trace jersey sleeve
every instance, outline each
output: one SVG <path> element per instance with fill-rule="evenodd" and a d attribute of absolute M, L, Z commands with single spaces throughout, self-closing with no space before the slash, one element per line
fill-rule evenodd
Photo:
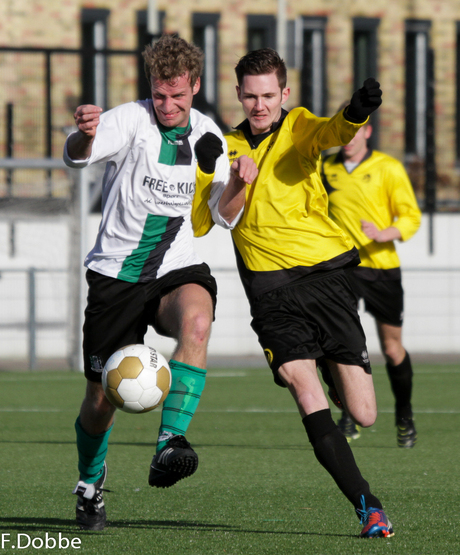
<path fill-rule="evenodd" d="M 94 140 L 90 157 L 85 160 L 74 160 L 69 157 L 67 147 L 67 139 L 64 148 L 64 161 L 69 167 L 82 168 L 94 163 L 103 163 L 111 160 L 115 160 L 122 155 L 134 134 L 138 118 L 138 110 L 135 102 L 125 104 L 121 105 L 101 114 L 99 123 Z"/>
<path fill-rule="evenodd" d="M 401 240 L 405 241 L 409 239 L 416 233 L 420 226 L 421 222 L 421 213 L 409 178 L 402 164 L 395 161 L 391 173 L 388 171 L 386 182 L 390 199 L 391 209 L 395 220 L 392 226 L 397 228 L 401 234 Z"/>
<path fill-rule="evenodd" d="M 222 219 L 218 213 L 218 205 L 222 194 L 228 182 L 230 173 L 227 155 L 227 145 L 224 138 L 218 135 L 222 140 L 224 152 L 219 157 L 216 162 L 216 168 L 214 174 L 207 174 L 202 171 L 198 165 L 196 175 L 196 188 L 192 204 L 192 212 L 191 216 L 193 229 L 195 237 L 201 237 L 207 234 L 212 228 L 216 222 L 223 227 L 228 227 L 228 224 Z"/>
<path fill-rule="evenodd" d="M 313 114 L 304 108 L 297 108 L 289 113 L 289 118 L 292 119 L 292 139 L 295 146 L 300 153 L 307 157 L 318 158 L 321 152 L 330 148 L 347 144 L 351 141 L 357 132 L 366 122 L 358 124 L 350 122 L 343 117 L 343 110 L 339 112 L 330 118 L 318 117 Z"/>

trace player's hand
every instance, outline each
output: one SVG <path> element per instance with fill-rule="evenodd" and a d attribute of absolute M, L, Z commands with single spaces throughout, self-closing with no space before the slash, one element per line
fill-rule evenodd
<path fill-rule="evenodd" d="M 247 184 L 251 184 L 256 178 L 258 174 L 258 169 L 254 160 L 245 155 L 242 155 L 233 162 L 231 166 L 231 173 L 234 178 L 242 182 Z"/>
<path fill-rule="evenodd" d="M 361 227 L 363 232 L 368 238 L 377 242 L 380 242 L 380 235 L 381 233 L 373 222 L 369 222 L 364 220 L 361 220 Z"/>
<path fill-rule="evenodd" d="M 96 130 L 98 125 L 100 121 L 99 117 L 103 110 L 99 107 L 94 105 L 82 105 L 77 108 L 74 114 L 74 119 L 79 131 L 89 138 L 94 138 L 96 134 Z"/>
<path fill-rule="evenodd" d="M 214 173 L 217 158 L 224 153 L 221 139 L 212 132 L 207 132 L 199 138 L 195 145 L 195 152 L 200 169 L 205 173 L 210 174 Z"/>
<path fill-rule="evenodd" d="M 366 121 L 370 114 L 376 110 L 382 104 L 382 92 L 380 88 L 380 84 L 373 78 L 367 78 L 364 82 L 361 88 L 354 92 L 349 105 L 345 113 L 358 123 Z"/>

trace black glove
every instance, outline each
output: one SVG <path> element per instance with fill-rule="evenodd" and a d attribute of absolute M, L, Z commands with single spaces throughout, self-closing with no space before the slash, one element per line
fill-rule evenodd
<path fill-rule="evenodd" d="M 348 120 L 354 123 L 361 123 L 365 121 L 371 113 L 375 111 L 382 104 L 382 92 L 380 88 L 380 84 L 373 78 L 368 78 L 363 82 L 363 87 L 354 92 L 349 105 L 344 113 L 344 117 Z"/>
<path fill-rule="evenodd" d="M 210 174 L 214 173 L 217 158 L 224 152 L 221 139 L 211 132 L 207 132 L 195 143 L 195 152 L 199 166 L 204 173 Z"/>

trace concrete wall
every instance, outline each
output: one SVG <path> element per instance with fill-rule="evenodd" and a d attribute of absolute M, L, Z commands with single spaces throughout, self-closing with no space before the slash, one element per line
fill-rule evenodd
<path fill-rule="evenodd" d="M 67 359 L 70 350 L 69 324 L 70 316 L 69 299 L 71 295 L 68 276 L 70 237 L 67 219 L 45 219 L 15 221 L 15 257 L 9 255 L 10 230 L 10 223 L 0 222 L 0 301 L 2 308 L 0 312 L 0 359 L 27 359 L 29 345 L 26 323 L 28 316 L 28 274 L 23 270 L 32 267 L 44 270 L 36 273 L 37 304 L 36 309 L 38 323 L 36 351 L 38 358 Z M 403 283 L 405 291 L 405 307 L 404 344 L 410 353 L 460 354 L 460 215 L 447 214 L 434 216 L 433 225 L 434 238 L 433 253 L 429 252 L 429 219 L 425 214 L 420 231 L 407 243 L 398 245 L 403 271 Z M 248 304 L 235 269 L 235 259 L 229 233 L 215 226 L 208 236 L 196 240 L 196 248 L 203 259 L 210 265 L 217 280 L 219 290 L 216 316 L 209 347 L 209 355 L 230 357 L 234 355 L 261 356 L 261 349 L 251 328 Z M 367 314 L 361 313 L 370 353 L 379 353 L 379 348 L 373 320 Z M 149 330 L 145 341 L 167 355 L 171 354 L 175 342 L 157 335 Z M 91 216 L 89 221 L 87 251 L 92 247 L 99 223 L 99 216 Z"/>

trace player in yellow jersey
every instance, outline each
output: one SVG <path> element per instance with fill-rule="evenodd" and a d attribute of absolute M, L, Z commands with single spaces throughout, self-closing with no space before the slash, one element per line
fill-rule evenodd
<path fill-rule="evenodd" d="M 413 189 L 403 165 L 397 160 L 381 152 L 368 148 L 368 140 L 372 133 L 372 126 L 368 121 L 357 133 L 354 138 L 337 153 L 325 158 L 323 165 L 323 180 L 329 196 L 329 215 L 352 239 L 360 254 L 361 264 L 351 270 L 349 276 L 357 298 L 364 298 L 365 308 L 375 319 L 382 352 L 386 360 L 387 371 L 395 398 L 395 415 L 397 430 L 397 443 L 399 447 L 412 448 L 415 444 L 417 437 L 411 405 L 412 381 L 413 372 L 410 358 L 402 343 L 403 305 L 403 294 L 400 264 L 394 242 L 409 240 L 420 227 L 421 215 Z M 359 430 L 344 410 L 338 426 L 349 440 L 359 437 Z"/>
<path fill-rule="evenodd" d="M 288 113 L 282 107 L 291 92 L 286 85 L 286 66 L 273 49 L 261 49 L 245 55 L 236 66 L 237 91 L 246 119 L 232 132 L 226 135 L 232 173 L 246 156 L 256 162 L 259 173 L 250 185 L 236 178 L 224 191 L 217 206 L 210 206 L 214 221 L 232 230 L 238 268 L 251 308 L 252 326 L 258 337 L 274 376 L 275 384 L 288 388 L 294 398 L 316 457 L 333 478 L 342 492 L 353 505 L 363 525 L 360 537 L 390 537 L 394 532 L 380 502 L 359 470 L 347 441 L 334 422 L 317 370 L 317 358 L 326 357 L 338 392 L 349 412 L 363 426 L 372 426 L 377 414 L 376 401 L 364 334 L 358 317 L 356 301 L 345 274 L 345 268 L 359 263 L 358 253 L 349 237 L 327 215 L 327 196 L 321 181 L 320 169 L 321 151 L 331 147 L 347 144 L 381 102 L 381 91 L 378 83 L 371 78 L 354 94 L 348 107 L 331 118 L 318 118 L 304 108 L 296 108 Z"/>

